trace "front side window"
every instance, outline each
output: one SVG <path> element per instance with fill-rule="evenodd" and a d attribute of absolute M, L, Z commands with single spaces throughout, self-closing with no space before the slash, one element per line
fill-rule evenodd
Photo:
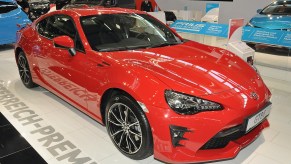
<path fill-rule="evenodd" d="M 39 34 L 45 36 L 46 35 L 45 32 L 47 23 L 47 19 L 44 19 L 40 21 L 37 25 L 37 30 Z"/>
<path fill-rule="evenodd" d="M 76 30 L 72 21 L 69 17 L 61 15 L 56 15 L 58 16 L 52 16 L 48 21 L 48 23 L 46 29 L 46 37 L 50 38 L 51 39 L 58 36 L 66 35 L 74 39 L 76 34 Z"/>
<path fill-rule="evenodd" d="M 37 27 L 39 34 L 47 38 L 52 39 L 58 36 L 62 36 L 65 35 L 71 37 L 75 42 L 75 46 L 76 50 L 84 51 L 80 37 L 79 37 L 73 22 L 71 18 L 70 20 L 70 17 L 63 15 L 55 15 L 57 16 L 52 16 L 41 21 L 37 24 Z"/>
<path fill-rule="evenodd" d="M 156 19 L 144 14 L 105 14 L 103 15 L 97 15 L 91 16 L 81 17 L 81 23 L 83 30 L 92 49 L 98 51 L 112 51 L 132 49 L 145 48 L 163 46 L 177 44 L 181 43 L 181 41 L 168 27 L 156 20 Z"/>
<path fill-rule="evenodd" d="M 0 1 L 0 14 L 2 14 L 7 13 L 14 10 L 18 8 L 18 7 L 15 3 L 11 2 L 8 2 Z"/>
<path fill-rule="evenodd" d="M 265 8 L 261 13 L 264 14 L 283 15 L 290 15 L 291 13 L 291 1 L 283 2 L 285 1 L 281 1 L 279 2 L 274 2 Z"/>

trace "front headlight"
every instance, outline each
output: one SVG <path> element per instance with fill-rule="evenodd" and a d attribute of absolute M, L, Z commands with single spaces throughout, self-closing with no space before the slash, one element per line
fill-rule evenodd
<path fill-rule="evenodd" d="M 193 96 L 188 95 L 184 94 L 169 90 L 166 90 L 165 93 L 165 97 L 168 104 L 176 113 L 186 115 L 197 114 L 195 113 L 206 111 L 211 111 L 222 110 L 223 108 L 223 106 L 221 104 L 207 100 Z"/>

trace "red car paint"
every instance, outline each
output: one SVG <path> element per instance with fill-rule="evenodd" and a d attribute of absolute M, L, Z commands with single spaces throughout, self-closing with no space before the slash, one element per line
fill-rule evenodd
<path fill-rule="evenodd" d="M 263 129 L 270 125 L 266 119 L 250 132 L 235 140 L 231 141 L 225 148 L 202 150 L 202 146 L 220 131 L 233 127 L 244 124 L 245 119 L 261 110 L 270 99 L 271 93 L 255 70 L 239 57 L 225 50 L 190 41 L 177 45 L 145 49 L 110 52 L 97 52 L 91 49 L 80 24 L 79 17 L 88 15 L 122 13 L 145 13 L 138 11 L 122 9 L 97 9 L 78 9 L 57 11 L 46 14 L 36 21 L 30 26 L 20 31 L 18 40 L 15 49 L 16 55 L 20 49 L 24 51 L 29 62 L 30 68 L 34 82 L 54 93 L 101 123 L 104 121 L 100 107 L 102 97 L 105 92 L 112 88 L 117 88 L 126 92 L 137 101 L 144 103 L 149 111 L 145 113 L 151 127 L 154 144 L 154 157 L 159 160 L 171 163 L 200 162 L 234 158 L 240 150 L 255 140 Z M 36 25 L 40 20 L 55 14 L 62 14 L 70 16 L 74 21 L 85 49 L 85 53 L 77 52 L 75 56 L 71 56 L 67 50 L 54 47 L 53 41 L 39 35 L 36 29 Z M 199 97 L 222 104 L 225 109 L 218 111 L 203 112 L 192 115 L 179 115 L 170 108 L 165 99 L 165 90 L 172 90 Z M 169 126 L 174 125 L 186 127 L 191 131 L 184 134 L 187 139 L 180 142 L 184 146 L 176 147 L 172 145 Z M 256 92 L 258 99 L 252 99 L 251 92 Z"/>

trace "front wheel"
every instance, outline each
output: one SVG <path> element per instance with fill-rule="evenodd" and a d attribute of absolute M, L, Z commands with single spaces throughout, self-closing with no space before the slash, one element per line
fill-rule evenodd
<path fill-rule="evenodd" d="M 37 86 L 32 80 L 31 73 L 30 71 L 28 62 L 26 57 L 24 53 L 22 52 L 20 52 L 17 59 L 17 64 L 19 72 L 19 74 L 23 84 L 28 88 L 32 88 Z"/>
<path fill-rule="evenodd" d="M 112 97 L 107 105 L 106 110 L 106 125 L 108 133 L 111 139 L 114 144 L 119 150 L 122 153 L 126 156 L 132 159 L 139 160 L 144 159 L 153 154 L 153 146 L 152 135 L 149 124 L 145 115 L 139 105 L 133 99 L 128 96 L 120 94 L 121 95 L 116 95 Z"/>

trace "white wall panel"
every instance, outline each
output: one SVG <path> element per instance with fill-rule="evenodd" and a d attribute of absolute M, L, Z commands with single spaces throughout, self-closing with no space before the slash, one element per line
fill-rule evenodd
<path fill-rule="evenodd" d="M 206 3 L 212 2 L 213 3 L 220 3 L 219 23 L 222 23 L 227 24 L 230 18 L 243 18 L 247 21 L 251 18 L 256 14 L 257 9 L 260 9 L 266 6 L 274 0 L 234 0 L 233 2 L 229 2 L 207 1 L 202 1 L 180 0 L 156 0 L 156 1 L 161 9 L 162 10 L 184 10 L 184 9 L 186 5 L 188 10 L 198 10 L 202 11 L 203 15 L 205 14 L 205 9 Z"/>

